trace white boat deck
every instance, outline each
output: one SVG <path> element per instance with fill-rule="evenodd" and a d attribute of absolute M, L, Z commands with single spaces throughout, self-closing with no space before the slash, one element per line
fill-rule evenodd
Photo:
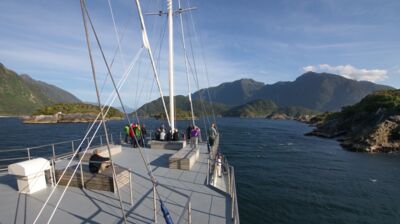
<path fill-rule="evenodd" d="M 230 197 L 225 193 L 206 185 L 207 168 L 207 160 L 208 156 L 206 145 L 200 144 L 200 157 L 191 171 L 186 171 L 168 168 L 168 158 L 177 151 L 171 150 L 145 149 L 153 171 L 159 184 L 158 189 L 162 199 L 165 203 L 175 223 L 188 223 L 188 215 L 185 206 L 190 195 L 192 208 L 192 223 L 231 223 L 230 212 Z M 99 191 L 69 187 L 51 223 L 123 223 L 117 195 L 111 192 Z M 132 170 L 133 194 L 133 205 L 130 205 L 129 184 L 121 188 L 121 193 L 128 223 L 153 223 L 153 197 L 152 184 L 147 174 L 145 167 L 138 150 L 128 147 L 123 147 L 122 152 L 112 157 L 115 163 Z M 18 194 L 15 177 L 1 172 L 0 177 L 0 223 L 32 223 L 50 192 L 52 187 L 31 195 Z M 65 188 L 61 186 L 57 188 L 53 197 L 37 223 L 46 223 L 60 195 Z M 165 223 L 160 209 L 160 205 L 157 201 L 157 217 L 158 223 Z"/>

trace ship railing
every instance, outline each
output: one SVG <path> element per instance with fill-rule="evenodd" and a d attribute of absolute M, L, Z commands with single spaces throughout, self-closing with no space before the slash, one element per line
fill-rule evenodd
<path fill-rule="evenodd" d="M 228 161 L 225 156 L 224 158 L 223 156 L 222 166 L 221 170 L 222 169 L 225 174 L 227 174 L 227 178 L 226 191 L 229 195 L 231 200 L 230 201 L 231 215 L 232 223 L 236 224 L 240 224 L 239 213 L 237 197 L 236 182 L 234 167 L 230 165 L 229 165 Z M 210 185 L 215 186 L 216 184 L 216 179 L 218 170 L 215 160 L 208 159 L 208 168 L 207 183 Z M 209 176 L 210 172 L 212 177 L 213 178 L 209 179 Z"/>
<path fill-rule="evenodd" d="M 231 213 L 232 223 L 236 224 L 240 224 L 239 213 L 237 196 L 236 191 L 236 183 L 235 176 L 234 167 L 229 165 L 227 161 L 226 164 L 226 165 L 228 173 L 228 192 L 231 198 Z"/>
<path fill-rule="evenodd" d="M 191 197 L 189 196 L 187 196 L 187 201 L 183 209 L 183 211 L 180 216 L 177 222 L 175 223 L 181 224 L 185 223 L 190 224 L 192 223 L 192 210 Z"/>
<path fill-rule="evenodd" d="M 231 215 L 232 223 L 236 224 L 240 224 L 238 204 L 236 191 L 236 181 L 234 167 L 230 165 L 227 158 L 223 155 L 221 163 L 222 162 L 221 172 L 227 175 L 226 191 L 229 195 L 231 200 L 230 199 Z M 208 160 L 207 159 L 208 167 L 206 179 L 206 183 L 215 187 L 218 174 L 217 175 L 218 170 L 216 156 L 218 154 L 219 136 L 215 139 L 214 146 L 210 150 L 210 154 Z"/>
<path fill-rule="evenodd" d="M 92 138 L 88 137 L 84 139 L 78 139 L 54 143 L 31 147 L 15 149 L 8 149 L 0 150 L 0 172 L 7 171 L 7 168 L 10 164 L 39 157 L 43 157 L 51 160 L 57 161 L 57 160 L 70 158 L 76 151 L 86 148 Z M 106 144 L 106 135 L 98 135 L 100 136 L 95 136 L 90 146 L 91 148 L 96 147 L 102 146 Z M 109 134 L 108 136 L 111 144 L 114 144 L 113 134 Z M 83 143 L 79 149 L 78 147 L 82 141 Z"/>
<path fill-rule="evenodd" d="M 214 185 L 215 178 L 217 174 L 216 158 L 217 152 L 218 154 L 219 140 L 219 135 L 217 135 L 214 141 L 213 147 L 212 145 L 210 148 L 209 157 L 207 162 L 208 164 L 207 176 L 206 181 L 208 185 Z M 210 177 L 211 175 L 211 179 Z"/>

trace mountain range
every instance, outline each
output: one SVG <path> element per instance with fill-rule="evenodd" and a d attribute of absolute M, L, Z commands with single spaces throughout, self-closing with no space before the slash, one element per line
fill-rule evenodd
<path fill-rule="evenodd" d="M 211 101 L 230 106 L 237 106 L 245 104 L 258 99 L 270 99 L 280 107 L 300 107 L 322 112 L 329 111 L 339 111 L 342 107 L 354 104 L 360 101 L 365 96 L 378 90 L 393 89 L 389 86 L 381 85 L 366 81 L 357 81 L 345 78 L 341 76 L 327 73 L 322 73 L 308 72 L 303 74 L 293 81 L 283 82 L 278 82 L 274 84 L 265 85 L 264 83 L 255 81 L 251 79 L 243 79 L 232 82 L 220 84 L 219 86 L 199 90 L 193 94 L 193 99 L 197 99 L 201 98 L 206 100 L 211 98 Z"/>
<path fill-rule="evenodd" d="M 381 90 L 390 90 L 392 87 L 365 81 L 356 81 L 332 74 L 324 73 L 306 72 L 293 81 L 283 82 L 278 82 L 274 84 L 266 84 L 250 79 L 241 79 L 236 81 L 223 83 L 217 86 L 199 90 L 192 95 L 194 108 L 197 116 L 214 112 L 216 115 L 250 117 L 273 113 L 283 113 L 302 114 L 312 112 L 339 111 L 342 107 L 355 104 L 368 94 Z M 33 79 L 27 75 L 20 75 L 0 64 L 0 115 L 23 115 L 30 114 L 39 109 L 57 103 L 80 103 L 79 99 L 70 93 L 55 86 Z M 143 116 L 157 116 L 164 112 L 160 98 L 141 106 L 137 112 Z M 175 102 L 177 109 L 184 111 L 191 111 L 187 96 L 175 96 Z M 168 105 L 167 96 L 165 100 Z"/>
<path fill-rule="evenodd" d="M 192 94 L 192 99 L 203 99 L 208 101 L 211 97 L 212 102 L 219 103 L 226 105 L 230 107 L 235 106 L 242 105 L 253 100 L 254 100 L 254 95 L 266 85 L 264 83 L 255 81 L 251 79 L 241 79 L 236 81 L 232 82 L 223 83 L 215 87 L 211 87 L 207 89 L 202 89 Z"/>
<path fill-rule="evenodd" d="M 19 75 L 15 72 L 5 67 L 4 65 L 0 63 L 0 115 L 27 115 L 32 113 L 38 109 L 55 103 L 76 103 L 81 102 L 79 99 L 70 93 L 53 85 L 48 84 L 44 82 L 38 81 L 33 79 L 29 76 L 24 74 L 23 75 Z"/>

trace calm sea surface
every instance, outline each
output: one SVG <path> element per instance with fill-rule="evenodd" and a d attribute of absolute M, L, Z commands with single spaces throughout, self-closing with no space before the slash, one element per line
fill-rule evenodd
<path fill-rule="evenodd" d="M 396 223 L 400 223 L 400 154 L 371 154 L 355 153 L 343 150 L 336 141 L 304 136 L 311 128 L 304 124 L 291 121 L 275 121 L 259 119 L 244 119 L 224 118 L 217 121 L 221 134 L 221 149 L 235 168 L 238 192 L 241 223 Z M 24 125 L 16 118 L 1 118 L 0 123 L 0 149 L 21 148 L 68 140 L 81 138 L 88 127 L 88 124 L 82 124 Z M 122 131 L 123 121 L 113 121 L 108 123 L 110 132 L 116 134 Z M 161 122 L 152 120 L 146 122 L 148 129 L 152 129 Z M 179 122 L 178 127 L 184 128 L 188 122 Z"/>

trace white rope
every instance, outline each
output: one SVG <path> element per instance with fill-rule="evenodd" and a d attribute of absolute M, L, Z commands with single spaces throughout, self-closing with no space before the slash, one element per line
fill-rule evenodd
<path fill-rule="evenodd" d="M 76 150 L 71 159 L 64 170 L 59 179 L 52 190 L 38 214 L 33 223 L 35 224 L 42 213 L 44 209 L 47 205 L 50 199 L 54 193 L 61 180 L 65 174 L 66 171 L 70 166 L 73 160 L 76 156 L 78 152 L 78 150 Z M 119 85 L 119 89 L 121 89 L 125 82 L 129 74 L 133 68 L 137 61 L 143 49 L 144 48 L 141 48 L 136 55 L 127 71 L 125 72 L 124 77 L 118 84 Z M 98 113 L 97 117 L 96 118 L 90 127 L 87 131 L 84 137 L 78 147 L 78 149 L 81 148 L 85 140 L 100 117 L 101 113 Z M 104 108 L 107 104 L 111 104 L 110 105 L 114 102 L 116 98 L 116 94 L 115 89 L 110 96 L 107 98 L 106 103 L 103 107 Z M 94 135 L 93 134 L 94 137 L 96 133 L 100 126 L 100 124 L 99 124 Z M 110 108 L 110 106 L 105 113 L 107 114 Z M 55 211 L 57 208 L 56 206 Z"/>
<path fill-rule="evenodd" d="M 100 43 L 92 22 L 86 8 L 84 8 L 86 12 L 87 17 L 89 21 L 98 45 L 103 59 L 106 66 L 114 87 L 116 91 L 116 93 L 120 102 L 125 115 L 129 123 L 130 123 L 130 121 L 129 117 L 126 112 L 124 108 L 124 104 L 123 103 L 117 87 L 112 76 L 110 68 L 108 64 Z M 140 153 L 144 162 L 148 163 L 145 159 L 141 150 L 140 149 Z M 144 47 L 148 48 L 150 45 L 147 40 L 147 44 L 146 46 L 146 42 Z M 142 21 L 144 26 L 144 21 L 142 16 L 141 19 L 141 23 Z M 135 140 L 138 144 L 138 140 L 135 135 Z M 152 175 L 151 176 L 153 181 L 155 179 L 153 175 Z M 147 39 L 147 38 L 147 34 L 143 36 Z M 130 127 L 131 131 L 133 131 L 132 127 Z M 151 169 L 149 173 L 153 174 L 152 173 Z"/>
<path fill-rule="evenodd" d="M 63 193 L 60 197 L 58 201 L 56 206 L 53 211 L 52 214 L 49 219 L 48 222 L 49 223 L 53 217 L 68 187 L 73 177 L 74 176 L 78 166 L 81 164 L 82 159 L 86 153 L 88 148 L 89 148 L 91 143 L 98 131 L 103 121 L 100 121 L 100 122 L 87 146 L 85 150 L 83 155 L 79 161 L 76 168 L 75 169 L 68 182 L 64 189 Z M 66 171 L 69 167 L 73 159 L 76 155 L 78 151 L 78 149 L 73 156 L 65 169 L 62 174 L 59 180 L 56 184 L 50 196 L 50 198 L 52 194 L 55 189 L 58 185 Z M 96 123 L 99 118 L 101 114 L 101 112 L 100 112 L 93 123 L 94 124 Z M 113 103 L 114 102 L 116 98 L 116 95 L 113 91 L 114 96 L 111 103 Z M 111 107 L 107 107 L 109 108 L 107 109 L 104 116 L 106 116 L 108 113 Z M 83 140 L 79 146 L 79 149 L 83 143 L 84 140 Z M 88 133 L 91 131 L 92 126 L 89 130 Z M 84 139 L 87 139 L 86 138 L 87 135 L 86 135 Z M 48 201 L 47 200 L 45 204 L 47 204 Z M 103 110 L 104 108 L 106 106 L 103 106 Z M 126 81 L 126 77 L 125 80 L 123 81 Z M 119 86 L 122 87 L 122 85 Z M 35 221 L 34 224 L 36 221 L 35 219 Z"/>
<path fill-rule="evenodd" d="M 193 63 L 193 68 L 189 60 L 188 63 L 189 67 L 195 81 L 196 86 L 198 91 L 200 91 L 200 84 L 198 76 L 196 62 L 194 54 L 192 42 L 190 38 L 189 39 L 189 44 L 191 51 L 190 51 Z M 208 114 L 206 108 L 204 104 L 203 98 L 201 92 L 200 92 L 199 96 L 200 100 L 200 106 L 201 108 L 203 121 L 204 129 L 207 130 L 206 119 L 207 119 L 209 125 L 210 125 L 210 121 L 208 116 L 206 115 Z M 196 37 L 195 27 L 191 11 L 189 10 L 190 15 L 193 29 L 194 29 L 195 35 Z M 205 135 L 206 133 L 206 138 L 208 138 L 208 134 L 206 130 Z M 188 3 L 189 5 L 190 8 L 190 3 Z M 211 106 L 212 108 L 212 104 L 210 104 Z M 190 29 L 187 30 L 190 31 Z"/>
<path fill-rule="evenodd" d="M 120 52 L 119 49 L 118 45 L 114 52 L 110 65 L 110 67 L 113 67 L 117 54 Z M 128 21 L 127 21 L 124 27 L 124 29 L 121 35 L 120 40 L 121 42 L 124 37 L 125 32 L 128 24 Z M 107 81 L 108 76 L 108 72 L 107 75 L 104 80 L 101 88 L 100 93 L 102 93 L 104 88 Z M 123 69 L 126 69 L 126 67 L 123 67 Z"/>
<path fill-rule="evenodd" d="M 61 175 L 59 179 L 50 193 L 45 202 L 40 210 L 33 223 L 34 224 L 38 221 L 38 219 L 42 213 L 44 209 L 47 205 L 49 201 L 53 194 L 54 194 L 55 190 L 59 184 L 59 183 L 63 177 L 66 171 L 69 167 L 76 156 L 79 150 L 76 150 L 75 152 L 68 163 L 66 167 Z M 81 147 L 87 137 L 89 133 L 88 131 L 87 133 L 83 139 L 82 140 L 78 147 L 78 149 Z M 102 123 L 101 121 L 95 131 L 97 134 L 97 130 L 100 128 L 100 124 Z M 90 129 L 94 126 L 95 122 L 91 123 L 93 124 L 90 128 Z M 95 121 L 97 122 L 98 118 L 100 114 L 99 114 L 96 119 Z M 86 151 L 89 145 L 89 143 L 87 147 L 85 150 L 86 153 Z"/>
<path fill-rule="evenodd" d="M 205 58 L 203 41 L 202 40 L 202 36 L 200 35 L 198 35 L 197 31 L 191 11 L 189 12 L 195 38 L 196 37 L 199 37 L 196 39 L 198 39 L 200 46 L 202 59 L 205 71 L 205 74 L 207 82 L 207 92 L 211 108 L 212 116 L 213 116 L 213 120 L 214 124 L 216 122 L 216 118 L 213 103 L 209 90 L 210 85 L 209 81 L 209 77 L 208 68 Z M 188 0 L 189 8 L 191 4 L 190 1 L 191 0 Z M 208 122 L 210 123 L 209 119 Z M 197 75 L 197 72 L 196 73 Z"/>
<path fill-rule="evenodd" d="M 105 122 L 106 119 L 103 110 L 101 103 L 101 99 L 98 87 L 95 68 L 93 58 L 89 37 L 87 22 L 89 21 L 94 35 L 103 59 L 107 67 L 107 70 L 111 79 L 113 85 L 117 91 L 117 86 L 115 84 L 111 71 L 111 69 L 108 64 L 97 34 L 93 25 L 88 11 L 86 7 L 85 0 L 81 0 L 81 7 L 83 22 L 84 24 L 85 34 L 90 61 L 92 69 L 92 74 L 96 92 L 96 95 L 102 119 L 102 124 L 104 131 L 106 139 L 108 152 L 110 158 L 114 181 L 114 184 L 116 187 L 121 211 L 125 224 L 127 223 L 127 221 L 125 213 L 124 208 L 117 181 L 116 180 L 116 175 L 115 168 L 112 157 L 108 135 L 108 131 Z M 121 101 L 122 107 L 124 109 L 120 96 L 118 91 L 116 92 L 120 101 Z M 71 178 L 70 182 L 73 179 Z M 53 212 L 55 213 L 55 209 Z"/>
<path fill-rule="evenodd" d="M 146 48 L 147 48 L 151 62 L 152 67 L 155 78 L 157 82 L 158 88 L 161 98 L 163 105 L 164 111 L 166 115 L 169 126 L 171 126 L 171 124 L 169 116 L 166 105 L 164 100 L 164 96 L 162 91 L 157 70 L 153 56 L 150 43 L 149 42 L 146 28 L 139 0 L 135 0 L 137 7 L 141 25 L 142 31 L 143 43 Z"/>
<path fill-rule="evenodd" d="M 85 150 L 74 170 L 71 176 L 60 197 L 55 206 L 51 215 L 48 220 L 47 224 L 49 224 L 54 216 L 56 211 L 58 208 L 73 178 L 82 161 L 82 160 L 86 154 L 94 138 L 95 137 L 92 137 L 88 144 L 88 145 Z M 104 121 L 100 121 L 98 126 L 93 136 L 97 133 L 103 122 Z M 35 222 L 33 223 L 36 223 L 36 219 Z M 108 113 L 108 110 L 107 111 Z M 61 181 L 61 178 L 60 179 Z"/>
<path fill-rule="evenodd" d="M 108 64 L 103 50 L 100 43 L 92 22 L 89 15 L 87 10 L 86 7 L 82 7 L 82 9 L 85 9 L 86 14 L 93 32 L 100 51 L 108 72 L 112 81 L 112 83 L 116 91 L 116 93 L 120 102 L 125 115 L 130 124 L 130 120 L 128 114 L 127 114 L 116 84 L 115 83 L 113 76 L 112 76 L 110 68 Z M 149 169 L 147 165 L 146 167 L 153 183 L 154 184 L 156 184 L 156 181 L 151 169 Z M 139 147 L 139 151 L 141 156 L 143 160 L 146 164 L 150 163 L 144 158 L 143 153 L 141 147 Z M 147 46 L 145 45 L 149 50 L 150 45 L 147 40 Z M 141 21 L 144 26 L 144 21 L 142 16 Z M 135 135 L 135 140 L 138 145 L 138 140 Z M 155 188 L 158 196 L 159 196 L 159 194 L 157 188 Z M 133 133 L 133 130 L 132 125 L 130 128 Z M 126 223 L 126 218 L 124 214 L 124 220 Z M 122 201 L 120 201 L 121 207 L 122 210 Z M 143 36 L 147 39 L 147 35 Z M 140 4 L 139 7 L 140 9 Z M 118 193 L 118 188 L 117 191 Z"/>
<path fill-rule="evenodd" d="M 188 86 L 188 95 L 191 111 L 192 121 L 192 125 L 195 126 L 195 117 L 193 108 L 191 88 L 190 80 L 189 75 L 188 60 L 186 47 L 184 30 L 183 23 L 182 13 L 179 13 L 180 22 L 181 30 L 181 34 L 183 47 L 185 62 L 186 74 Z M 179 9 L 181 9 L 181 0 L 178 1 Z"/>
<path fill-rule="evenodd" d="M 124 70 L 126 67 L 126 65 L 124 57 L 122 53 L 122 49 L 120 40 L 118 31 L 114 17 L 113 9 L 112 8 L 111 2 L 112 1 L 108 0 L 109 10 L 110 8 L 110 13 L 112 18 L 114 30 L 116 36 L 118 47 L 118 49 L 123 65 Z"/>

